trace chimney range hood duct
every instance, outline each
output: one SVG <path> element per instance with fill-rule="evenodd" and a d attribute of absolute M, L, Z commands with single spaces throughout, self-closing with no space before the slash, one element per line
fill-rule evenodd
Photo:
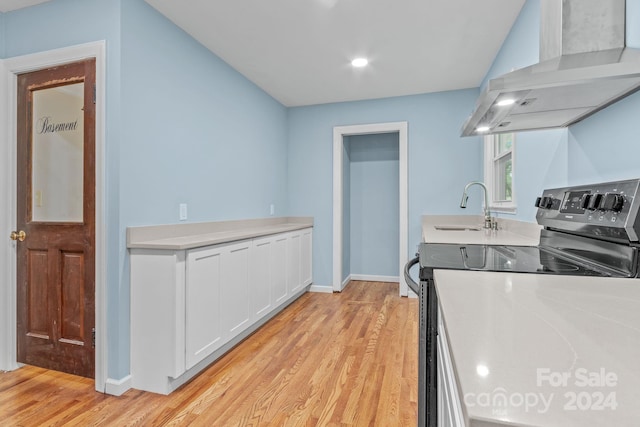
<path fill-rule="evenodd" d="M 541 0 L 540 62 L 490 80 L 477 102 L 475 110 L 462 127 L 462 136 L 468 136 L 564 127 L 575 123 L 640 89 L 640 49 L 625 47 L 625 0 Z"/>

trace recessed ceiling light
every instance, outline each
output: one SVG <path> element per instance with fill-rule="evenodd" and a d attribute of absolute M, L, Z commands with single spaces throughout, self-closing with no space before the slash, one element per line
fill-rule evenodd
<path fill-rule="evenodd" d="M 486 377 L 489 375 L 490 371 L 488 367 L 484 365 L 477 365 L 476 370 L 477 374 L 481 377 Z"/>
<path fill-rule="evenodd" d="M 490 127 L 488 126 L 480 126 L 476 128 L 476 131 L 482 133 L 482 132 L 486 132 L 490 130 Z"/>
<path fill-rule="evenodd" d="M 515 100 L 513 99 L 504 99 L 500 101 L 495 105 L 502 106 L 506 106 L 511 105 L 515 103 Z"/>
<path fill-rule="evenodd" d="M 351 61 L 352 66 L 355 67 L 359 68 L 364 67 L 368 64 L 368 60 L 365 58 L 357 58 Z"/>

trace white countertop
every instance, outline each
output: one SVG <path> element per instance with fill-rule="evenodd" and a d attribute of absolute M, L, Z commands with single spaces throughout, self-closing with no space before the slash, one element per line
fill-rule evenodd
<path fill-rule="evenodd" d="M 473 244 L 496 245 L 537 246 L 539 242 L 539 235 L 541 227 L 537 224 L 511 220 L 502 218 L 498 218 L 499 230 L 483 230 L 483 216 L 443 215 L 422 215 L 422 238 L 424 242 L 435 243 Z M 453 227 L 462 227 L 477 228 L 480 230 L 452 230 Z M 437 230 L 441 227 L 448 229 L 442 230 Z"/>
<path fill-rule="evenodd" d="M 444 322 L 455 369 L 460 396 L 464 399 L 463 408 L 469 426 L 554 426 L 563 427 L 640 426 L 640 279 L 625 279 L 442 270 L 435 270 L 435 280 Z M 507 403 L 501 405 L 499 397 L 506 397 Z M 488 399 L 496 399 L 493 405 L 488 404 Z"/>
<path fill-rule="evenodd" d="M 182 250 L 249 239 L 269 235 L 313 227 L 313 218 L 307 217 L 280 217 L 272 218 L 212 222 L 175 224 L 127 228 L 127 248 L 134 249 Z"/>

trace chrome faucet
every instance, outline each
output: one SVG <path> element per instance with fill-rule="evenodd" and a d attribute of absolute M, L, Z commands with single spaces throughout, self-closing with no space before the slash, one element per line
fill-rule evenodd
<path fill-rule="evenodd" d="M 462 199 L 460 204 L 460 208 L 466 208 L 467 204 L 468 197 L 467 192 L 470 187 L 474 185 L 480 185 L 484 191 L 485 204 L 484 205 L 484 229 L 490 229 L 494 228 L 494 220 L 491 216 L 489 208 L 489 204 L 488 193 L 486 186 L 481 182 L 475 181 L 473 182 L 469 182 L 465 187 L 463 192 Z"/>

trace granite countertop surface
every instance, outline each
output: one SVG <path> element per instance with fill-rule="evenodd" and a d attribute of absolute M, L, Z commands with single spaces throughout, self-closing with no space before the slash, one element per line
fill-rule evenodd
<path fill-rule="evenodd" d="M 128 227 L 127 232 L 127 248 L 135 249 L 182 250 L 232 242 L 313 227 L 313 218 L 303 217 L 283 217 L 274 218 L 198 223 L 172 224 L 166 225 L 139 227 Z"/>
<path fill-rule="evenodd" d="M 537 246 L 539 242 L 539 235 L 541 227 L 537 224 L 511 220 L 502 218 L 498 218 L 499 230 L 487 230 L 483 228 L 483 216 L 443 215 L 423 215 L 422 220 L 422 241 L 429 243 L 476 244 L 487 245 Z"/>
<path fill-rule="evenodd" d="M 640 279 L 634 279 L 437 270 L 434 277 L 464 414 L 469 426 L 548 426 L 567 427 L 640 426 Z"/>

